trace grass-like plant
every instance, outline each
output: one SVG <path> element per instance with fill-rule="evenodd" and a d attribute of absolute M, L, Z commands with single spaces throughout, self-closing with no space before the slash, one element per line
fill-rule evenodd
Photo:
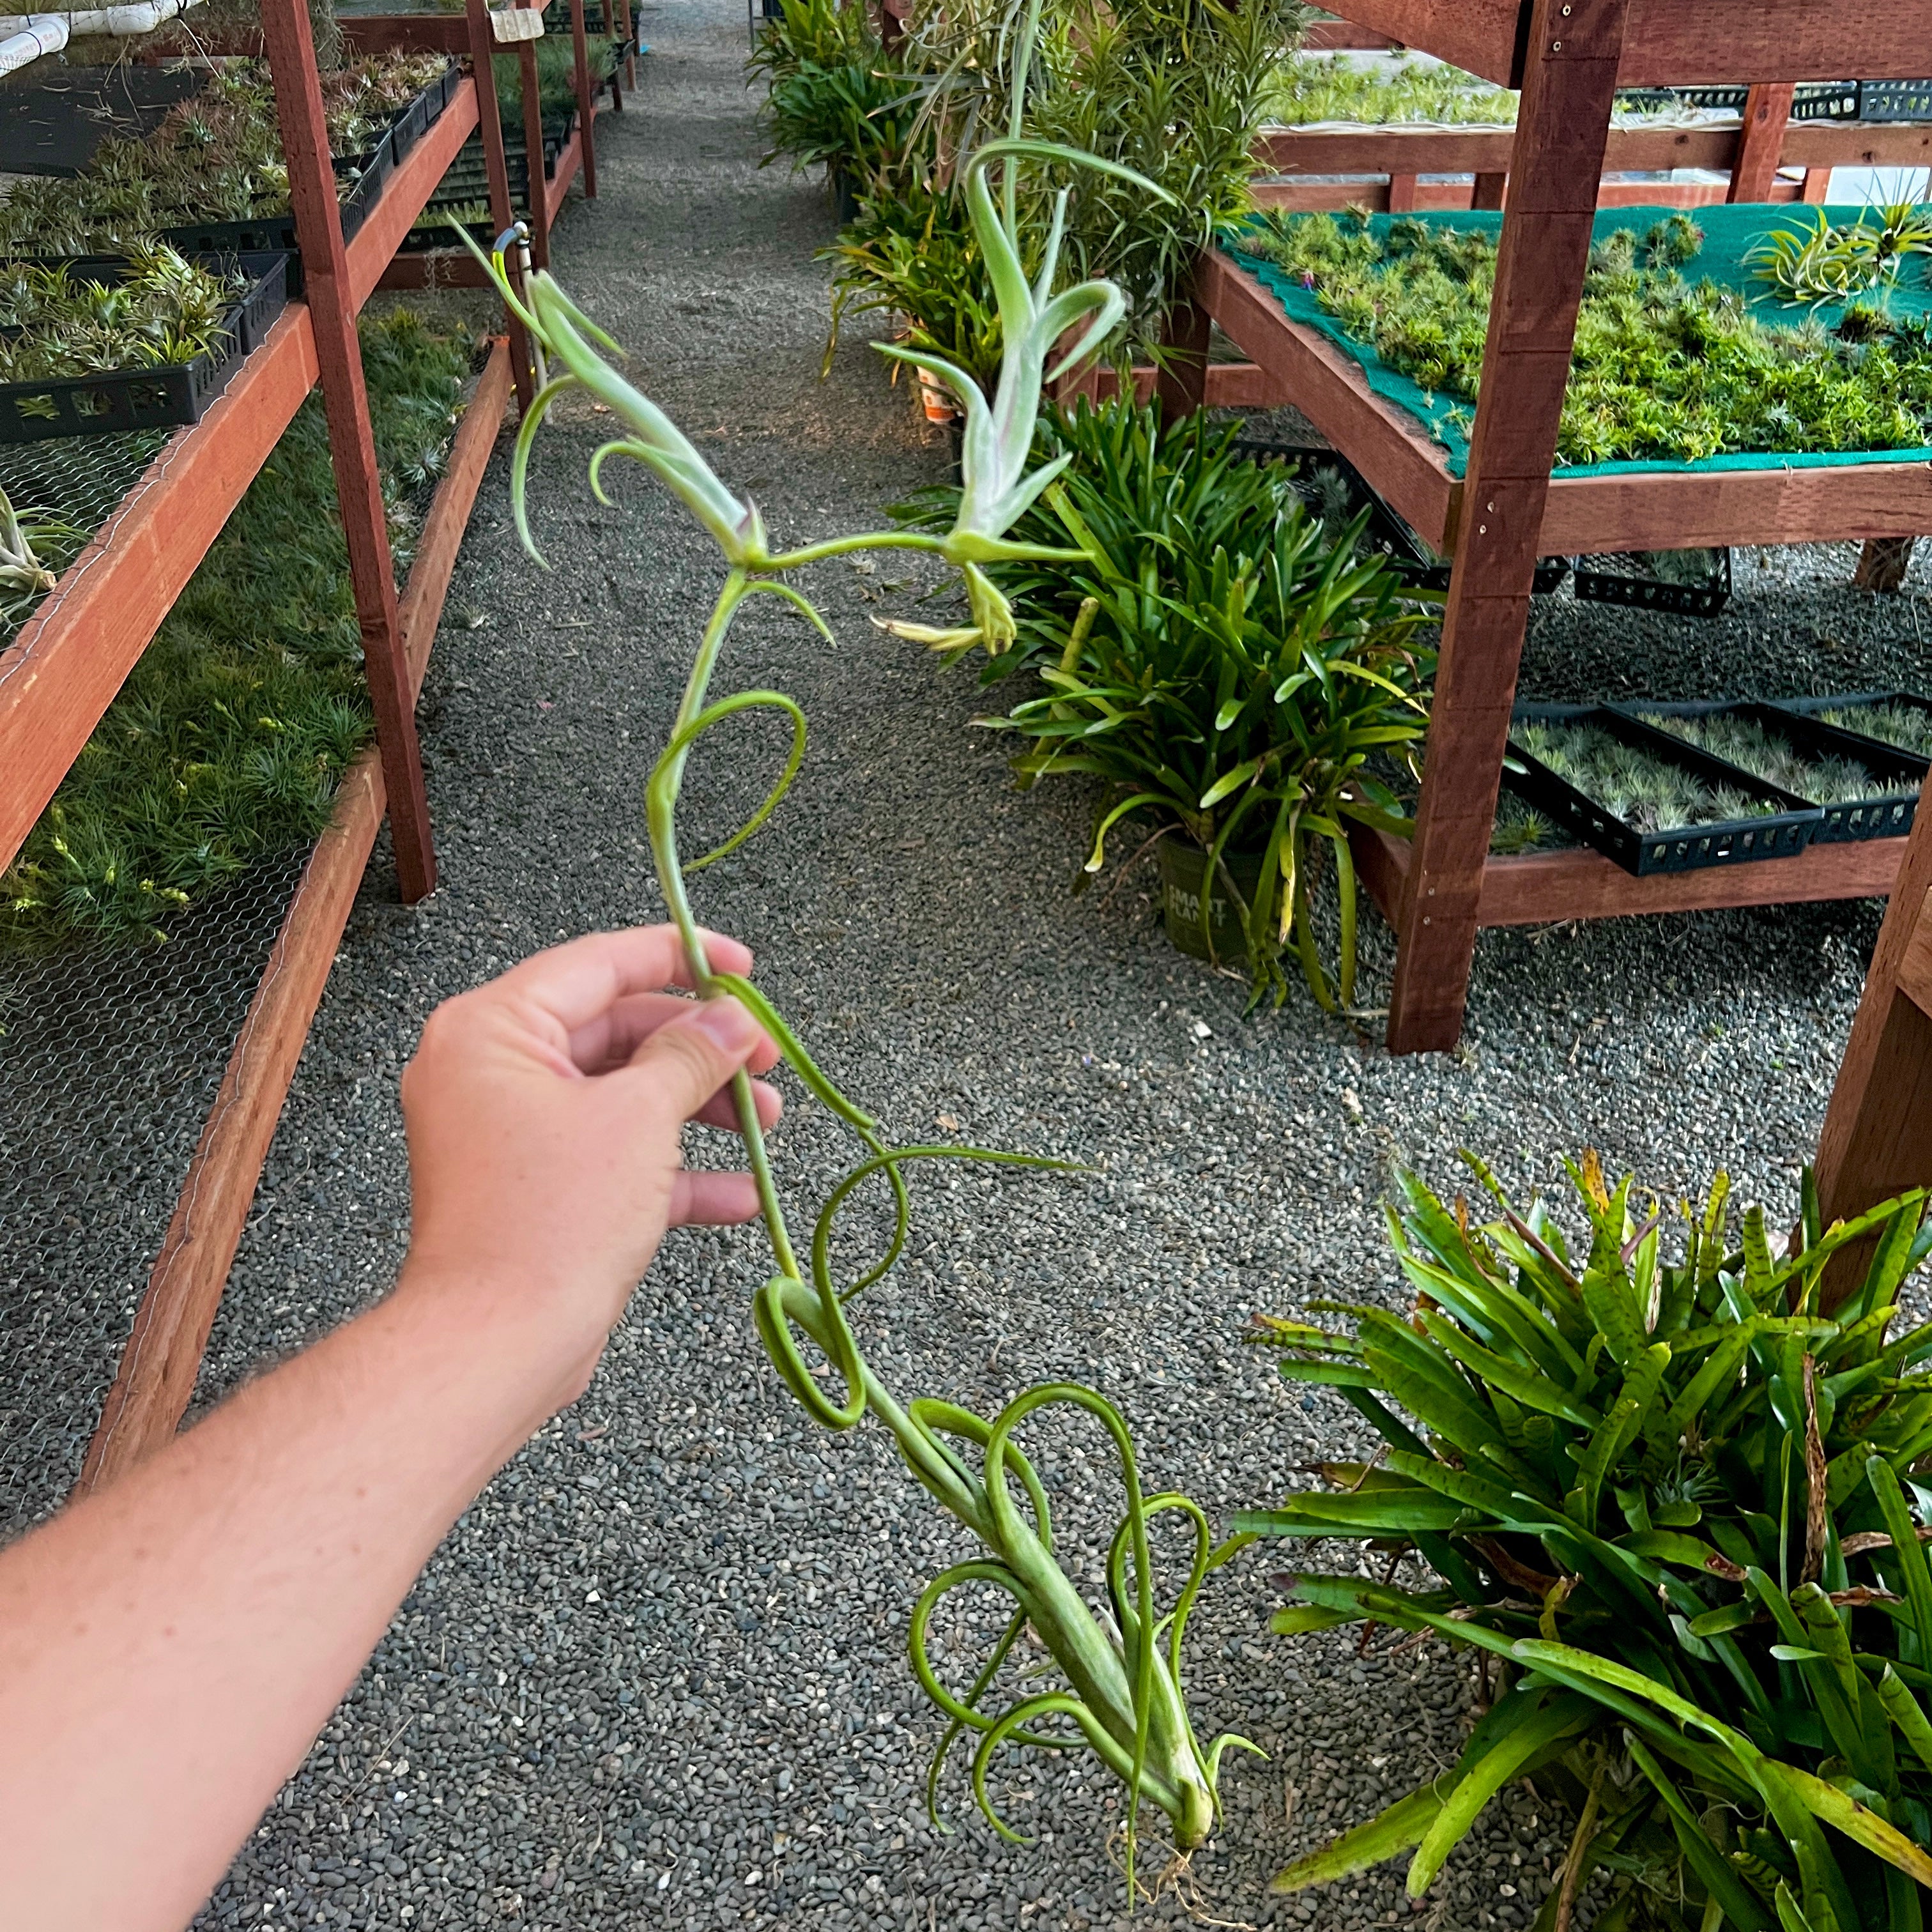
<path fill-rule="evenodd" d="M 240 876 L 254 861 L 310 842 L 326 823 L 341 772 L 367 742 L 372 727 L 323 413 L 314 397 L 294 418 L 0 881 L 0 942 L 38 946 L 78 939 L 128 942 L 163 938 L 181 908 Z M 439 471 L 473 347 L 467 334 L 441 332 L 405 309 L 361 322 L 364 367 L 398 570 L 407 569 L 412 537 L 412 494 Z M 42 562 L 0 566 L 0 615 L 10 594 L 30 602 L 49 586 L 47 564 L 74 555 L 88 533 L 65 528 L 50 548 L 29 512 L 20 514 Z M 0 521 L 0 546 L 16 556 L 21 547 Z"/>
<path fill-rule="evenodd" d="M 187 364 L 226 344 L 224 320 L 244 283 L 239 274 L 210 273 L 163 244 L 139 249 L 118 280 L 76 274 L 64 264 L 41 267 L 0 261 L 0 382 L 80 376 L 128 368 Z"/>
<path fill-rule="evenodd" d="M 1868 304 L 1852 308 L 1835 328 L 1771 326 L 1755 318 L 1734 292 L 1688 280 L 1702 238 L 1689 216 L 1676 215 L 1640 236 L 1632 230 L 1615 230 L 1592 249 L 1557 444 L 1561 463 L 1702 459 L 1722 454 L 1909 448 L 1925 443 L 1932 422 L 1932 329 Z M 1424 390 L 1458 399 L 1455 418 L 1467 428 L 1478 391 L 1497 249 L 1492 235 L 1436 227 L 1419 218 L 1397 220 L 1378 236 L 1364 217 L 1273 216 L 1250 226 L 1237 245 L 1296 276 L 1348 333 Z"/>
<path fill-rule="evenodd" d="M 1282 1892 L 1330 1882 L 1408 1851 L 1409 1894 L 1419 1897 L 1501 1788 L 1526 1775 L 1548 1780 L 1576 1804 L 1576 1835 L 1536 1932 L 1562 1932 L 1593 1871 L 1608 1880 L 1596 1925 L 1670 1932 L 1916 1932 L 1932 1856 L 1932 1572 L 1922 1547 L 1932 1495 L 1914 1473 L 1932 1445 L 1932 1324 L 1892 1334 L 1908 1278 L 1932 1250 L 1922 1192 L 1822 1230 L 1808 1174 L 1799 1226 L 1780 1257 L 1760 1208 L 1748 1210 L 1733 1246 L 1724 1176 L 1699 1208 L 1679 1208 L 1680 1256 L 1665 1253 L 1666 1204 L 1606 1184 L 1594 1154 L 1572 1168 L 1588 1229 L 1576 1246 L 1540 1199 L 1519 1214 L 1481 1162 L 1465 1156 L 1496 1213 L 1484 1223 L 1402 1173 L 1389 1221 L 1396 1257 L 1417 1293 L 1411 1312 L 1322 1303 L 1316 1312 L 1352 1316 L 1350 1331 L 1268 1317 L 1256 1337 L 1280 1349 L 1288 1378 L 1335 1387 L 1382 1438 L 1372 1459 L 1324 1466 L 1327 1486 L 1236 1520 L 1253 1533 L 1369 1544 L 1389 1556 L 1418 1556 L 1437 1580 L 1418 1589 L 1361 1574 L 1298 1573 L 1273 1628 L 1288 1634 L 1354 1623 L 1471 1646 L 1502 1661 L 1504 1685 L 1450 1771 L 1276 1876 Z M 1871 1253 L 1850 1294 L 1829 1305 L 1824 1272 L 1865 1243 Z"/>
<path fill-rule="evenodd" d="M 1916 795 L 1917 784 L 1897 778 L 1880 779 L 1850 756 L 1810 755 L 1756 719 L 1748 717 L 1646 712 L 1644 721 L 1813 803 L 1824 805 L 1876 798 Z"/>
<path fill-rule="evenodd" d="M 747 65 L 766 77 L 769 92 L 760 110 L 774 146 L 765 163 L 786 154 L 796 169 L 824 163 L 868 190 L 897 173 L 910 148 L 928 155 L 931 142 L 914 139 L 924 90 L 886 51 L 872 24 L 868 8 L 850 0 L 782 0 L 780 16 L 766 22 Z"/>
<path fill-rule="evenodd" d="M 1557 720 L 1520 722 L 1512 729 L 1512 742 L 1611 814 L 1642 832 L 1651 833 L 1775 814 L 1780 806 L 1736 787 L 1708 783 L 1696 774 L 1596 724 Z"/>
<path fill-rule="evenodd" d="M 1828 710 L 1819 714 L 1821 722 L 1878 739 L 1921 756 L 1932 757 L 1932 711 L 1894 702 Z"/>
<path fill-rule="evenodd" d="M 987 1770 L 1002 1743 L 1093 1750 L 1126 1785 L 1129 1886 L 1142 1805 L 1157 1805 L 1184 1856 L 1213 1828 L 1220 1760 L 1232 1737 L 1201 1745 L 1190 1720 L 1180 1677 L 1185 1624 L 1204 1576 L 1234 1546 L 1214 1547 L 1204 1513 L 1184 1497 L 1144 1493 L 1125 1420 L 1094 1390 L 1063 1382 L 1030 1389 L 989 1420 L 938 1397 L 902 1402 L 863 1359 L 849 1316 L 851 1298 L 880 1280 L 903 1250 L 910 1209 L 904 1168 L 915 1161 L 955 1157 L 1050 1166 L 1025 1156 L 938 1145 L 891 1145 L 878 1123 L 832 1084 L 772 1004 L 748 981 L 713 971 L 689 901 L 688 875 L 734 849 L 769 816 L 802 759 L 806 720 L 794 699 L 765 689 L 712 698 L 710 685 L 736 611 L 758 594 L 782 598 L 829 637 L 822 619 L 786 574 L 838 556 L 880 548 L 926 551 L 957 566 L 965 577 L 973 621 L 950 638 L 1000 652 L 1013 641 L 1012 613 L 986 573 L 988 566 L 1066 553 L 1010 540 L 1007 530 L 1064 466 L 1029 466 L 1034 424 L 1054 344 L 1070 329 L 1090 346 L 1120 318 L 1118 292 L 1099 281 L 1050 296 L 1060 224 L 1048 234 L 1036 280 L 1022 270 L 1018 168 L 1044 151 L 1016 132 L 977 149 L 963 184 L 1001 310 L 1005 352 L 998 392 L 990 402 L 963 370 L 939 368 L 965 413 L 957 518 L 944 534 L 902 530 L 850 536 L 788 550 L 773 548 L 755 506 L 736 497 L 675 426 L 606 358 L 620 352 L 546 274 L 531 278 L 520 296 L 494 262 L 497 286 L 544 347 L 555 373 L 526 416 L 512 460 L 513 503 L 525 543 L 531 544 L 524 494 L 531 441 L 556 396 L 581 389 L 612 412 L 622 432 L 592 458 L 592 488 L 614 454 L 640 460 L 670 487 L 718 545 L 727 574 L 647 793 L 647 826 L 658 880 L 704 995 L 736 995 L 771 1033 L 802 1082 L 856 1135 L 864 1158 L 827 1198 L 802 1254 L 774 1184 L 748 1080 L 734 1082 L 736 1106 L 777 1269 L 753 1300 L 757 1330 L 782 1378 L 816 1421 L 841 1430 L 874 1414 L 920 1481 L 984 1546 L 982 1556 L 951 1567 L 927 1586 L 914 1607 L 909 1641 L 914 1672 L 950 1721 L 932 1766 L 932 1789 L 957 1737 L 976 1735 L 971 1776 L 980 1809 L 1008 1837 L 986 1789 Z M 1108 1547 L 1106 1609 L 1090 1607 L 1056 1556 L 1045 1491 L 1012 1438 L 1028 1418 L 1052 1407 L 1097 1417 L 1114 1444 L 1126 1493 L 1126 1512 Z M 698 740 L 716 723 L 752 709 L 776 710 L 793 724 L 793 750 L 772 793 L 742 827 L 710 854 L 686 862 L 674 820 L 686 764 Z M 969 1688 L 942 1682 L 927 1652 L 931 1618 L 952 1592 L 976 1583 L 1004 1593 L 1014 1606 L 1005 1634 Z M 862 1184 L 877 1177 L 892 1190 L 896 1232 L 884 1258 L 842 1283 L 831 1252 L 838 1212 Z M 1184 1587 L 1167 1610 L 1157 1606 L 1148 1532 L 1153 1519 L 1172 1512 L 1192 1527 L 1195 1550 Z M 1002 1663 L 1029 1625 L 1061 1674 L 1058 1688 L 1031 1686 L 1001 1712 L 986 1706 Z M 805 1358 L 806 1344 L 821 1352 L 835 1381 L 822 1388 Z M 1013 54 L 1022 95 L 1030 32 Z"/>
<path fill-rule="evenodd" d="M 1386 68 L 1360 64 L 1345 54 L 1300 53 L 1280 66 L 1264 98 L 1263 110 L 1268 122 L 1285 126 L 1331 122 L 1372 125 L 1408 124 L 1514 125 L 1517 108 L 1517 94 L 1451 66 L 1428 60 L 1404 59 Z"/>

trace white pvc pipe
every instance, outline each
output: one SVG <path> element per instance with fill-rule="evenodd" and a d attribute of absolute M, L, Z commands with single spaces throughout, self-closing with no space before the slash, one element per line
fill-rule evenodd
<path fill-rule="evenodd" d="M 0 16 L 12 29 L 0 42 L 0 76 L 17 70 L 42 56 L 62 49 L 72 38 L 92 34 L 128 38 L 149 33 L 197 3 L 199 0 L 142 0 L 142 4 L 116 5 L 98 9 L 33 14 L 22 16 Z"/>

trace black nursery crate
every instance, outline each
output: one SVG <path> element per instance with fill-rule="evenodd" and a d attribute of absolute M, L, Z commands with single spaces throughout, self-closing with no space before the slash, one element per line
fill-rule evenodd
<path fill-rule="evenodd" d="M 1844 749 L 1845 754 L 1869 764 L 1884 757 L 1904 760 L 1922 776 L 1926 770 L 1926 762 L 1917 754 L 1885 739 L 1847 727 L 1828 724 L 1816 715 L 1828 711 L 1854 710 L 1889 705 L 1913 710 L 1932 719 L 1932 698 L 1908 690 L 1883 690 L 1772 700 L 1773 709 L 1804 721 Z"/>
<path fill-rule="evenodd" d="M 199 421 L 286 305 L 288 254 L 276 252 L 242 254 L 236 263 L 250 284 L 224 318 L 224 345 L 184 364 L 0 384 L 0 443 L 20 443 L 190 424 Z M 69 257 L 58 265 L 93 279 L 104 279 L 126 267 L 124 257 Z"/>
<path fill-rule="evenodd" d="M 1710 619 L 1720 616 L 1729 602 L 1732 586 L 1730 553 L 1727 548 L 1713 552 L 1719 560 L 1712 580 L 1702 585 L 1671 583 L 1632 566 L 1632 560 L 1641 552 L 1578 556 L 1574 561 L 1575 595 L 1580 599 L 1642 608 L 1668 614 Z"/>
<path fill-rule="evenodd" d="M 1626 716 L 1664 716 L 1703 718 L 1721 715 L 1742 718 L 1784 739 L 1799 755 L 1812 758 L 1844 758 L 1862 766 L 1874 779 L 1907 782 L 1914 789 L 1905 796 L 1874 794 L 1854 800 L 1817 802 L 1823 816 L 1813 842 L 1848 842 L 1907 834 L 1914 820 L 1918 789 L 1928 774 L 1928 760 L 1894 746 L 1831 726 L 1790 706 L 1755 700 L 1710 700 L 1689 702 L 1622 704 L 1608 707 Z"/>
<path fill-rule="evenodd" d="M 1365 538 L 1369 545 L 1384 553 L 1393 569 L 1414 588 L 1446 592 L 1451 581 L 1451 563 L 1439 556 L 1373 489 L 1346 458 L 1331 448 L 1242 437 L 1232 446 L 1235 453 L 1255 459 L 1278 458 L 1297 462 L 1304 478 L 1322 466 L 1334 470 L 1348 485 L 1351 516 L 1367 505 L 1371 512 Z M 1548 595 L 1559 587 L 1570 566 L 1568 557 L 1552 556 L 1538 560 L 1532 585 L 1535 594 Z"/>
<path fill-rule="evenodd" d="M 394 161 L 400 163 L 442 114 L 460 78 L 460 70 L 452 62 L 441 74 L 416 94 L 392 122 L 388 130 L 388 139 Z"/>
<path fill-rule="evenodd" d="M 1734 768 L 1673 736 L 1603 705 L 1524 704 L 1514 707 L 1514 722 L 1557 722 L 1595 725 L 1664 761 L 1683 766 L 1706 782 L 1752 793 L 1780 807 L 1774 812 L 1746 819 L 1646 832 L 1615 817 L 1510 739 L 1503 781 L 1510 789 L 1581 840 L 1637 877 L 1795 856 L 1810 844 L 1823 819 L 1821 809 Z"/>
<path fill-rule="evenodd" d="M 1868 122 L 1892 122 L 1932 121 L 1932 79 L 1866 81 L 1859 84 L 1858 118 Z"/>
<path fill-rule="evenodd" d="M 1795 120 L 1850 122 L 1860 118 L 1861 97 L 1858 82 L 1804 82 L 1796 88 L 1790 118 Z M 1683 105 L 1714 111 L 1742 113 L 1747 104 L 1748 88 L 1740 86 L 1682 86 L 1660 91 Z"/>

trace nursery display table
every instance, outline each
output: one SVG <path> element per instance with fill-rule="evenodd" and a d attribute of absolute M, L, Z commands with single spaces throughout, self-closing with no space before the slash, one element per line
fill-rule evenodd
<path fill-rule="evenodd" d="M 1637 86 L 1832 80 L 1850 68 L 1874 79 L 1913 78 L 1926 63 L 1916 0 L 1361 0 L 1350 8 L 1358 24 L 1522 92 L 1478 409 L 1465 460 L 1454 461 L 1416 416 L 1372 386 L 1363 367 L 1225 253 L 1210 250 L 1200 261 L 1191 302 L 1176 305 L 1160 392 L 1172 408 L 1201 406 L 1210 324 L 1225 331 L 1430 544 L 1453 559 L 1414 838 L 1365 838 L 1359 847 L 1364 878 L 1399 935 L 1388 1040 L 1392 1052 L 1449 1049 L 1459 1036 L 1478 926 L 1871 894 L 1888 890 L 1904 841 L 1816 848 L 1793 859 L 1638 880 L 1592 851 L 1491 858 L 1489 847 L 1535 562 L 1540 554 L 1905 537 L 1932 529 L 1932 462 L 1893 460 L 1690 471 L 1618 466 L 1612 474 L 1552 477 L 1557 432 L 1617 89 Z"/>
<path fill-rule="evenodd" d="M 403 898 L 414 902 L 434 889 L 436 872 L 413 713 L 456 552 L 512 386 L 528 393 L 529 357 L 515 334 L 494 344 L 419 538 L 409 583 L 398 596 L 356 330 L 356 316 L 465 139 L 482 122 L 495 214 L 508 223 L 507 184 L 490 68 L 492 29 L 482 0 L 469 0 L 467 19 L 419 22 L 472 55 L 472 71 L 400 163 L 352 242 L 344 242 L 308 16 L 302 0 L 263 0 L 260 47 L 272 66 L 304 286 L 201 420 L 172 436 L 0 656 L 0 868 L 10 862 L 311 388 L 321 386 L 376 740 L 345 776 L 332 819 L 294 892 L 190 1167 L 82 1480 L 96 1483 L 144 1455 L 176 1428 L 185 1406 L 272 1132 L 378 827 L 387 814 Z"/>

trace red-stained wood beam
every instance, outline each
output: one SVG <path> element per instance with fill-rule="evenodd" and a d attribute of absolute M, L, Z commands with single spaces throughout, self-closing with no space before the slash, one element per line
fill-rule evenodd
<path fill-rule="evenodd" d="M 0 871 L 10 862 L 176 599 L 317 379 L 318 369 L 308 309 L 292 304 L 200 422 L 173 436 L 0 657 Z"/>
<path fill-rule="evenodd" d="M 466 0 L 466 26 L 493 227 L 500 237 L 512 226 L 516 217 L 509 190 L 506 152 L 495 80 L 493 30 L 485 0 Z M 514 314 L 507 315 L 507 326 L 514 381 L 520 410 L 527 409 L 535 392 L 534 358 L 526 332 Z M 535 166 L 541 176 L 541 148 Z M 466 250 L 462 258 L 466 263 L 471 261 Z"/>
<path fill-rule="evenodd" d="M 1520 0 L 1350 0 L 1348 25 L 1363 34 L 1356 46 L 1394 44 L 1431 54 L 1502 86 L 1518 85 L 1520 15 Z"/>
<path fill-rule="evenodd" d="M 526 154 L 530 227 L 529 247 L 532 267 L 538 270 L 547 269 L 549 264 L 549 230 L 551 224 L 545 170 L 540 87 L 534 41 L 519 42 L 515 49 L 519 73 L 519 88 Z"/>
<path fill-rule="evenodd" d="M 582 137 L 582 159 L 586 199 L 596 199 L 597 182 L 593 120 L 596 111 L 596 98 L 590 75 L 583 0 L 570 0 L 574 82 Z M 616 29 L 614 9 L 616 0 L 606 0 L 605 23 L 614 39 Z"/>
<path fill-rule="evenodd" d="M 294 892 L 202 1133 L 83 1467 L 76 1492 L 83 1494 L 112 1480 L 170 1439 L 192 1399 L 201 1360 L 283 1105 L 382 818 L 385 800 L 380 752 L 372 746 L 346 773 L 332 817 Z M 412 694 L 419 691 L 452 566 L 512 387 L 508 342 L 497 341 L 453 444 L 448 468 L 432 505 L 401 608 Z"/>
<path fill-rule="evenodd" d="M 1868 80 L 1922 78 L 1928 68 L 1926 16 L 1923 0 L 1632 0 L 1618 78 L 1620 86 L 1720 84 L 1748 76 L 1767 82 L 1842 80 L 1849 71 Z"/>
<path fill-rule="evenodd" d="M 1742 118 L 1742 127 L 1725 200 L 1732 202 L 1761 202 L 1768 199 L 1776 177 L 1795 98 L 1795 84 L 1786 82 L 1755 84 L 1749 88 Z"/>
<path fill-rule="evenodd" d="M 356 304 L 340 218 L 326 120 L 304 0 L 262 0 L 262 28 L 274 84 L 278 115 L 314 337 L 338 501 L 388 805 L 400 893 L 411 904 L 429 895 L 436 884 L 436 864 L 411 692 L 401 649 L 397 596 L 384 504 L 356 324 Z"/>
<path fill-rule="evenodd" d="M 1460 487 L 1448 475 L 1444 454 L 1412 418 L 1372 394 L 1358 364 L 1316 332 L 1291 322 L 1272 294 L 1226 256 L 1211 250 L 1202 256 L 1196 275 L 1196 298 L 1267 378 L 1276 396 L 1292 401 L 1336 447 L 1344 451 L 1382 496 L 1438 550 L 1446 550 L 1451 542 Z"/>
<path fill-rule="evenodd" d="M 1390 1012 L 1388 1044 L 1392 1052 L 1449 1050 L 1460 1037 L 1483 881 L 1587 256 L 1629 0 L 1534 0 L 1521 104 L 1483 364 L 1484 376 L 1471 443 L 1439 652 Z"/>

